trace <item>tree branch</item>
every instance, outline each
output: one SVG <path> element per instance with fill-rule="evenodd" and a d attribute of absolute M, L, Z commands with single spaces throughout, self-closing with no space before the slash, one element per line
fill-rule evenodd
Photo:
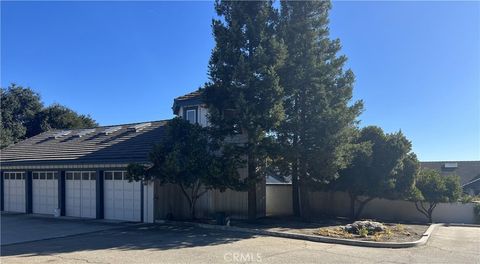
<path fill-rule="evenodd" d="M 428 213 L 428 211 L 424 205 L 422 200 L 421 202 L 420 200 L 420 204 L 423 210 L 423 211 Z"/>
<path fill-rule="evenodd" d="M 189 196 L 183 185 L 184 184 L 178 184 L 180 187 L 182 192 L 187 199 L 189 203 L 190 207 L 192 204 L 192 200 Z"/>
<path fill-rule="evenodd" d="M 430 204 L 429 211 L 428 209 L 429 214 L 432 214 L 433 211 L 437 205 L 437 203 L 433 202 L 431 203 Z"/>
<path fill-rule="evenodd" d="M 429 218 L 429 216 L 427 212 L 422 210 L 423 209 L 418 206 L 418 202 L 416 200 L 415 205 L 415 206 L 417 210 L 418 211 L 424 215 L 425 217 Z"/>
<path fill-rule="evenodd" d="M 357 199 L 357 200 L 359 203 L 360 204 L 358 210 L 357 210 L 355 218 L 359 218 L 364 208 L 367 203 L 374 199 L 373 197 L 368 197 L 368 198 L 362 201 L 363 200 Z"/>
<path fill-rule="evenodd" d="M 197 198 L 199 198 L 207 192 L 209 191 L 207 189 L 203 191 L 197 195 Z"/>

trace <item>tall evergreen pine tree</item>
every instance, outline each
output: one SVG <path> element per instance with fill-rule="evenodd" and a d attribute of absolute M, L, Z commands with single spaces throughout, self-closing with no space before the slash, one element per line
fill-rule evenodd
<path fill-rule="evenodd" d="M 213 21 L 213 32 L 216 44 L 211 56 L 209 67 L 210 82 L 205 85 L 204 100 L 209 109 L 209 119 L 212 131 L 221 137 L 231 136 L 241 134 L 246 137 L 246 144 L 241 148 L 247 159 L 249 183 L 248 196 L 248 213 L 249 219 L 254 219 L 257 215 L 256 185 L 263 175 L 266 146 L 271 136 L 271 132 L 279 123 L 283 117 L 282 98 L 283 91 L 279 83 L 278 70 L 284 59 L 284 48 L 276 35 L 276 28 L 278 15 L 272 5 L 272 1 L 216 1 L 215 6 L 216 12 L 221 18 Z"/>
<path fill-rule="evenodd" d="M 363 107 L 362 101 L 358 101 L 351 104 L 354 76 L 352 70 L 343 71 L 347 57 L 337 55 L 341 47 L 339 40 L 333 40 L 329 39 L 328 14 L 332 4 L 328 1 L 281 1 L 280 34 L 287 49 L 287 57 L 284 65 L 280 70 L 281 83 L 285 93 L 284 101 L 285 119 L 279 130 L 278 139 L 282 147 L 282 161 L 289 170 L 284 171 L 292 176 L 293 202 L 294 214 L 306 216 L 308 212 L 308 191 L 315 186 L 322 186 L 337 177 L 338 170 L 346 166 L 351 158 L 351 134 L 356 125 L 356 120 Z"/>

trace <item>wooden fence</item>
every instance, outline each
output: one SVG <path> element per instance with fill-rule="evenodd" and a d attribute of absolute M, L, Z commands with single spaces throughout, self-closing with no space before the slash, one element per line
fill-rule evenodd
<path fill-rule="evenodd" d="M 211 190 L 206 193 L 197 201 L 196 208 L 196 216 L 199 218 L 213 218 L 215 213 L 222 212 L 233 218 L 248 218 L 248 196 L 247 192 L 241 192 L 230 190 L 223 192 L 216 190 Z M 183 195 L 179 187 L 171 184 L 161 186 L 157 182 L 155 185 L 155 219 L 164 219 L 169 215 L 177 219 L 189 218 L 189 207 L 187 199 Z M 265 215 L 266 204 L 265 195 L 265 182 L 261 182 L 257 184 L 257 215 L 260 217 Z"/>

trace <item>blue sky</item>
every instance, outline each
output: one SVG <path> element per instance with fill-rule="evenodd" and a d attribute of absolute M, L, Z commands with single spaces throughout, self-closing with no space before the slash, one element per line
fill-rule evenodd
<path fill-rule="evenodd" d="M 172 118 L 171 105 L 175 97 L 196 89 L 207 81 L 207 64 L 214 43 L 211 31 L 211 20 L 214 15 L 213 2 L 1 2 L 1 82 L 2 88 L 13 82 L 20 85 L 29 86 L 39 92 L 47 105 L 56 101 L 82 113 L 89 114 L 103 125 L 165 119 Z M 342 53 L 349 57 L 348 66 L 356 73 L 355 98 L 365 100 L 365 111 L 361 116 L 361 125 L 379 125 L 389 132 L 401 129 L 413 143 L 414 149 L 421 160 L 479 160 L 480 154 L 480 2 L 341 2 L 334 2 L 330 17 L 332 37 L 341 39 L 343 46 Z"/>

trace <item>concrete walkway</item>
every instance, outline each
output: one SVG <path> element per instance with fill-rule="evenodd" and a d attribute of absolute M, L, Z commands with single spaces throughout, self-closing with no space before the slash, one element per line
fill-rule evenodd
<path fill-rule="evenodd" d="M 10 213 L 1 213 L 1 236 L 0 245 L 5 245 L 54 238 L 87 233 L 97 231 L 99 231 L 127 226 L 125 223 L 115 222 L 100 221 L 92 219 L 57 218 L 55 218 L 48 216 L 40 216 Z"/>

